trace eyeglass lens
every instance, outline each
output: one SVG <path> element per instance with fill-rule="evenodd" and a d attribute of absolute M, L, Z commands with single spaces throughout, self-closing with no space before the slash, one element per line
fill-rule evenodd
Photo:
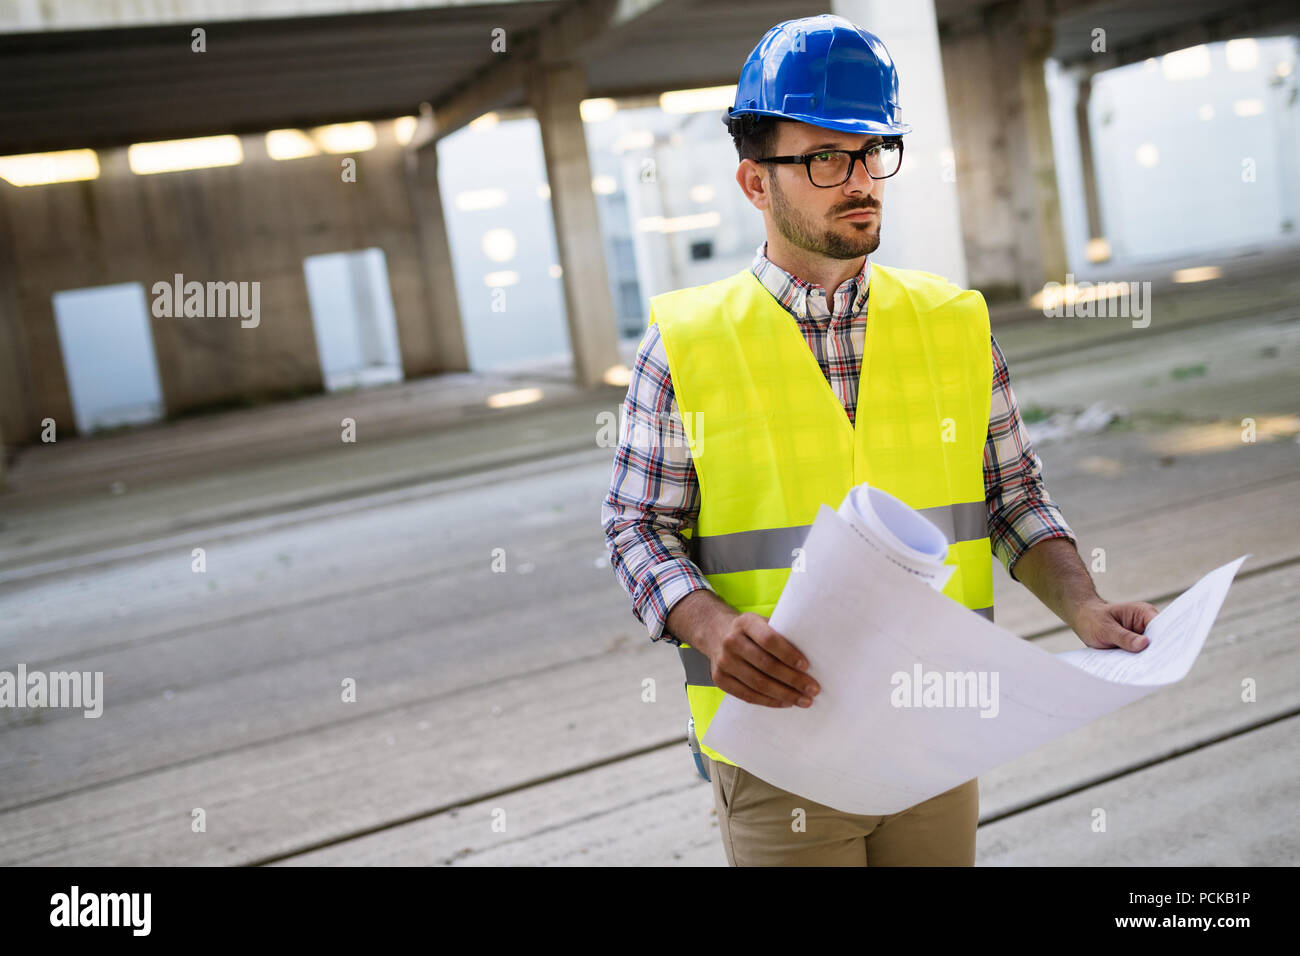
<path fill-rule="evenodd" d="M 811 154 L 808 164 L 809 172 L 814 184 L 820 186 L 833 186 L 843 184 L 849 177 L 851 156 L 847 151 L 831 150 Z M 866 153 L 866 168 L 873 178 L 884 178 L 894 174 L 898 170 L 902 152 L 896 143 L 886 143 Z"/>

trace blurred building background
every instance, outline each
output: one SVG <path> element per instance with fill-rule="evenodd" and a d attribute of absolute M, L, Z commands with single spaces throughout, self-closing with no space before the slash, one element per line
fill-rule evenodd
<path fill-rule="evenodd" d="M 130 4 L 10 3 L 0 24 L 4 133 L 0 141 L 0 333 L 0 432 L 11 449 L 36 441 L 47 418 L 78 431 L 331 389 L 573 357 L 577 383 L 619 380 L 619 346 L 644 331 L 649 296 L 742 269 L 762 239 L 762 221 L 733 182 L 734 151 L 719 119 L 752 41 L 776 20 L 818 12 L 781 4 L 530 1 L 491 5 L 290 0 L 248 6 L 191 1 L 158 5 L 147 17 Z M 880 261 L 938 271 L 997 300 L 1026 300 L 1044 284 L 1107 262 L 1114 272 L 1144 262 L 1295 239 L 1300 189 L 1295 21 L 1285 3 L 1033 3 L 944 0 L 898 15 L 884 2 L 837 6 L 889 38 L 914 127 L 903 172 L 892 182 Z M 255 330 L 221 318 L 153 315 L 154 283 L 259 283 L 263 322 Z"/>

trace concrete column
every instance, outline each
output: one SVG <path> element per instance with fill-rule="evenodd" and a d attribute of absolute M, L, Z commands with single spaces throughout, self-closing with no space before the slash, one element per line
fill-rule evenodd
<path fill-rule="evenodd" d="M 30 371 L 31 366 L 19 295 L 18 269 L 13 255 L 14 245 L 10 231 L 9 198 L 18 192 L 19 188 L 0 181 L 0 488 L 2 488 L 5 464 L 4 435 L 16 447 L 27 443 L 40 431 L 34 405 L 34 388 Z"/>
<path fill-rule="evenodd" d="M 1027 297 L 1048 281 L 1064 281 L 1067 264 L 1052 143 L 1044 65 L 1052 43 L 1052 25 L 1037 3 L 1023 3 L 945 34 L 942 41 L 948 95 L 952 110 L 959 190 L 971 284 L 990 298 Z"/>
<path fill-rule="evenodd" d="M 1049 281 L 1064 282 L 1068 264 L 1065 247 L 1051 131 L 1045 64 L 1053 44 L 1053 30 L 1050 23 L 1026 23 L 1010 43 L 1019 45 L 1018 69 L 1019 91 L 1019 124 L 1023 138 L 1021 149 L 1026 176 L 1015 176 L 1013 182 L 1019 187 L 1014 194 L 1017 211 L 1025 227 L 1019 231 L 1021 261 L 1020 280 L 1022 293 L 1030 294 Z"/>
<path fill-rule="evenodd" d="M 1075 113 L 1085 205 L 1087 231 L 1090 247 L 1094 240 L 1104 239 L 1104 234 L 1095 169 L 1094 152 L 1088 115 L 1092 83 L 1091 75 L 1085 74 L 1078 80 Z"/>
<path fill-rule="evenodd" d="M 591 171 L 579 106 L 587 90 L 583 69 L 575 63 L 539 63 L 528 93 L 540 127 L 564 291 L 569 337 L 573 354 L 575 381 L 586 386 L 601 384 L 608 370 L 623 363 L 617 348 L 617 332 L 596 202 L 591 187 Z"/>
<path fill-rule="evenodd" d="M 407 171 L 416 218 L 427 300 L 427 314 L 433 330 L 436 371 L 469 371 L 469 363 L 446 223 L 438 179 L 436 142 L 407 152 Z M 404 353 L 403 364 L 404 369 L 423 368 L 423 363 L 410 361 Z"/>
<path fill-rule="evenodd" d="M 947 97 L 933 0 L 900 3 L 895 0 L 833 0 L 832 11 L 880 37 L 898 69 L 902 118 L 915 130 L 904 136 L 904 156 L 901 171 L 885 183 L 880 247 L 871 258 L 885 264 L 934 272 L 964 287 L 968 279 L 957 184 L 954 173 Z"/>

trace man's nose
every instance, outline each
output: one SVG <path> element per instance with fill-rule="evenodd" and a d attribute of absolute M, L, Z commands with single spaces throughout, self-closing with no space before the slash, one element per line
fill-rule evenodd
<path fill-rule="evenodd" d="M 865 194 L 871 193 L 874 189 L 877 181 L 871 178 L 866 168 L 863 160 L 858 159 L 854 161 L 850 177 L 844 184 L 845 190 L 850 193 Z"/>

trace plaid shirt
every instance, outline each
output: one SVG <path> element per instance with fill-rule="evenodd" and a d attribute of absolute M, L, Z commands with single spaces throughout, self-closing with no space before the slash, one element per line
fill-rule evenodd
<path fill-rule="evenodd" d="M 711 587 L 701 570 L 689 557 L 680 529 L 694 526 L 699 511 L 699 488 L 675 399 L 666 355 L 657 324 L 648 327 L 638 349 L 625 403 L 610 487 L 602 505 L 602 523 L 613 569 L 633 602 L 633 613 L 648 629 L 652 640 L 681 643 L 664 629 L 669 610 L 691 591 Z M 993 368 L 989 431 L 983 455 L 990 547 L 1014 579 L 1014 564 L 1031 545 L 1053 536 L 1078 541 L 1044 488 L 1041 462 L 1034 452 L 1020 416 L 1003 354 L 991 335 Z M 751 267 L 758 279 L 794 318 L 851 423 L 855 420 L 858 379 L 865 338 L 870 263 L 865 258 L 862 271 L 836 288 L 829 309 L 824 288 L 795 278 L 766 257 L 766 241 L 759 246 Z"/>

